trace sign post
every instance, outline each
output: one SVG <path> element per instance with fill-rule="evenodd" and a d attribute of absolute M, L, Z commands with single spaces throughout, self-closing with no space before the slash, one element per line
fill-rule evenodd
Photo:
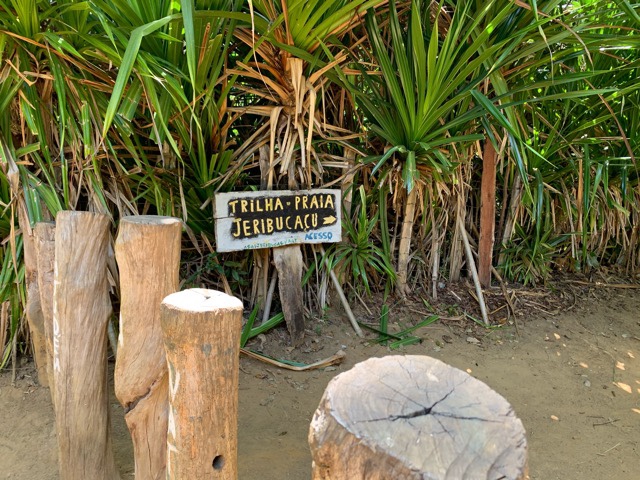
<path fill-rule="evenodd" d="M 280 296 L 284 316 L 294 346 L 300 345 L 304 337 L 303 296 L 301 282 L 303 261 L 300 249 L 294 244 L 307 243 L 316 244 L 320 243 L 339 242 L 341 238 L 341 190 L 317 189 L 315 190 L 302 190 L 238 192 L 220 193 L 215 196 L 215 228 L 217 251 L 224 252 L 253 249 L 273 248 L 274 263 L 278 273 Z"/>

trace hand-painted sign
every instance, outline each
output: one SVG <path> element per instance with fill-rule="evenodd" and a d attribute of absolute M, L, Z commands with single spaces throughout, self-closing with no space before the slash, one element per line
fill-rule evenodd
<path fill-rule="evenodd" d="M 312 243 L 337 242 L 341 240 L 341 190 L 317 189 L 319 190 L 234 192 L 216 194 L 215 198 L 216 242 L 218 251 L 231 251 L 260 248 L 268 248 L 299 243 Z"/>

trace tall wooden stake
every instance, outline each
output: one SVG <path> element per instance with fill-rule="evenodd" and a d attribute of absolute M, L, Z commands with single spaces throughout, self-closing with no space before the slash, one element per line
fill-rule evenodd
<path fill-rule="evenodd" d="M 133 440 L 136 480 L 149 480 L 164 479 L 166 470 L 166 444 L 168 413 L 168 378 L 160 319 L 160 305 L 165 296 L 178 291 L 182 223 L 178 218 L 157 216 L 128 216 L 121 220 L 115 247 L 120 279 L 120 324 L 115 373 L 115 394 L 125 410 L 125 419 Z"/>
<path fill-rule="evenodd" d="M 28 219 L 25 206 L 22 202 L 19 206 L 19 222 L 23 237 L 23 254 L 25 270 L 26 301 L 25 312 L 32 342 L 39 383 L 44 386 L 49 386 L 48 369 L 49 371 L 48 359 L 46 347 L 46 337 L 44 327 L 44 319 L 41 305 L 38 281 L 38 275 L 34 234 Z"/>
<path fill-rule="evenodd" d="M 290 333 L 292 345 L 297 346 L 303 342 L 305 325 L 304 319 L 302 281 L 303 260 L 300 245 L 293 245 L 283 247 L 273 248 L 274 263 L 278 272 L 278 283 L 281 303 L 283 312 L 289 333 Z"/>
<path fill-rule="evenodd" d="M 167 480 L 202 479 L 237 480 L 237 425 L 238 403 L 239 349 L 243 306 L 240 300 L 220 292 L 202 289 L 191 289 L 169 295 L 161 304 L 161 321 L 169 371 L 169 422 L 167 442 Z"/>
<path fill-rule="evenodd" d="M 107 274 L 107 261 L 109 237 L 109 218 L 105 215 L 87 212 L 62 211 L 58 213 L 56 220 L 53 325 L 55 401 L 56 422 L 59 450 L 60 478 L 66 480 L 120 480 L 114 461 L 111 442 L 107 380 L 107 323 L 111 314 Z"/>
<path fill-rule="evenodd" d="M 493 250 L 495 238 L 495 220 L 496 198 L 496 151 L 491 141 L 487 139 L 484 144 L 482 177 L 481 182 L 481 200 L 480 231 L 478 249 L 478 274 L 481 285 L 486 288 L 490 287 L 491 283 L 491 273 Z"/>
<path fill-rule="evenodd" d="M 401 479 L 405 480 L 496 479 L 523 480 L 527 478 L 527 443 L 523 426 L 506 400 L 483 383 L 464 372 L 427 356 L 390 356 L 366 360 L 334 378 L 327 387 L 310 425 L 309 438 L 313 462 L 312 480 L 372 480 Z"/>
<path fill-rule="evenodd" d="M 47 359 L 47 373 L 52 401 L 55 405 L 54 371 L 53 366 L 53 296 L 54 274 L 55 240 L 55 224 L 52 222 L 40 222 L 35 225 L 34 231 L 39 293 L 44 325 Z"/>

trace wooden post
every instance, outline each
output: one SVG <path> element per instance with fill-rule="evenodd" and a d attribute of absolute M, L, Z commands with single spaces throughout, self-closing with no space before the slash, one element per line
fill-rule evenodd
<path fill-rule="evenodd" d="M 427 356 L 390 356 L 370 359 L 337 376 L 329 383 L 311 423 L 309 437 L 313 461 L 313 480 L 454 479 L 503 479 L 522 480 L 527 478 L 527 445 L 523 426 L 506 400 L 480 381 L 459 370 Z"/>
<path fill-rule="evenodd" d="M 25 277 L 26 299 L 25 313 L 29 329 L 38 378 L 38 382 L 45 387 L 49 386 L 49 379 L 47 373 L 49 369 L 44 326 L 44 319 L 41 305 L 39 289 L 35 242 L 33 230 L 30 225 L 29 219 L 26 212 L 26 206 L 21 203 L 19 210 L 19 222 L 23 237 L 23 254 L 25 270 Z"/>
<path fill-rule="evenodd" d="M 47 373 L 52 401 L 55 405 L 55 397 L 53 361 L 53 295 L 54 273 L 55 241 L 55 224 L 52 222 L 38 222 L 34 229 L 34 233 L 40 301 L 44 325 L 45 342 L 47 358 Z"/>
<path fill-rule="evenodd" d="M 87 212 L 61 211 L 56 217 L 53 325 L 55 402 L 56 424 L 59 449 L 60 478 L 67 480 L 119 480 L 119 475 L 115 466 L 111 444 L 107 379 L 107 326 L 111 313 L 107 274 L 107 261 L 109 238 L 109 218 L 105 215 Z"/>
<path fill-rule="evenodd" d="M 273 252 L 274 262 L 278 273 L 280 298 L 283 312 L 293 346 L 302 344 L 305 329 L 302 278 L 303 263 L 300 242 L 313 244 L 341 241 L 341 190 L 323 189 L 305 190 L 234 192 L 217 193 L 215 197 L 216 247 L 218 252 L 274 247 Z M 271 172 L 266 165 L 266 160 L 263 155 L 261 170 Z M 295 189 L 296 185 L 289 176 L 289 188 Z M 267 284 L 267 277 L 263 275 L 263 293 Z M 271 186 L 268 180 L 265 186 Z"/>
<path fill-rule="evenodd" d="M 493 250 L 495 238 L 496 183 L 496 151 L 491 141 L 487 138 L 484 145 L 481 186 L 480 231 L 478 249 L 478 274 L 481 285 L 486 288 L 490 287 L 491 283 L 491 273 Z"/>
<path fill-rule="evenodd" d="M 303 305 L 302 277 L 303 263 L 301 249 L 299 245 L 274 248 L 273 251 L 274 262 L 278 273 L 278 283 L 281 303 L 284 316 L 293 346 L 298 346 L 304 341 L 304 333 L 305 327 Z"/>
<path fill-rule="evenodd" d="M 191 289 L 169 295 L 161 304 L 161 321 L 169 371 L 169 422 L 167 444 L 167 480 L 202 479 L 237 480 L 237 426 L 238 404 L 239 348 L 243 306 L 240 300 L 220 292 L 202 289 Z"/>
<path fill-rule="evenodd" d="M 182 223 L 178 218 L 157 216 L 128 216 L 121 219 L 115 247 L 115 253 L 119 270 L 121 299 L 119 336 L 115 372 L 115 394 L 125 410 L 125 419 L 133 440 L 136 480 L 152 480 L 165 478 L 166 462 L 166 444 L 168 413 L 168 376 L 160 320 L 160 305 L 165 296 L 178 291 Z"/>

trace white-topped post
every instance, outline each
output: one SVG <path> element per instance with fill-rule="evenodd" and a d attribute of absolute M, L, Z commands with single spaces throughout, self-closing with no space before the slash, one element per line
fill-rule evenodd
<path fill-rule="evenodd" d="M 167 296 L 161 304 L 161 322 L 169 372 L 169 422 L 167 440 L 167 480 L 206 478 L 225 480 L 237 480 L 237 427 L 238 405 L 239 349 L 243 303 L 238 299 L 220 292 L 204 289 L 190 289 Z"/>

